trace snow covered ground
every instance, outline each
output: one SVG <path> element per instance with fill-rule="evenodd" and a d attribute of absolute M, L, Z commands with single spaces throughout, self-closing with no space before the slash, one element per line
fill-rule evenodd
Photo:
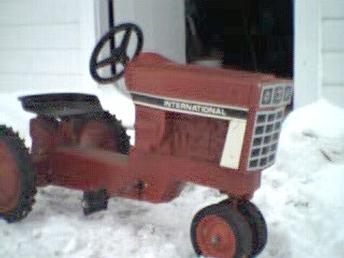
<path fill-rule="evenodd" d="M 269 229 L 268 245 L 260 257 L 265 258 L 344 258 L 344 230 L 343 226 L 344 212 L 344 110 L 335 107 L 323 101 L 314 104 L 296 111 L 289 116 L 284 125 L 276 165 L 264 171 L 261 188 L 257 191 L 253 200 L 265 215 Z M 203 187 L 189 185 L 179 198 L 168 204 L 155 205 L 122 199 L 111 199 L 108 210 L 87 217 L 83 217 L 80 202 L 82 193 L 54 187 L 40 189 L 37 198 L 37 202 L 32 213 L 22 222 L 9 225 L 0 220 L 0 258 L 7 258 L 148 258 L 189 258 L 196 257 L 192 249 L 189 237 L 190 222 L 195 212 L 206 205 L 225 198 L 216 191 Z M 24 113 L 17 102 L 16 95 L 0 95 L 1 121 L 14 126 L 22 135 L 27 137 L 29 115 Z M 133 121 L 132 115 L 126 116 L 133 111 L 131 105 L 123 110 L 123 99 L 115 100 L 111 106 L 118 109 L 116 113 L 129 124 Z"/>

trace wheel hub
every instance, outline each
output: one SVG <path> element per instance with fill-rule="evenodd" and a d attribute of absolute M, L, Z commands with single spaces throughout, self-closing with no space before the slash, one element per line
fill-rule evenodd
<path fill-rule="evenodd" d="M 226 222 L 220 217 L 215 215 L 211 215 L 203 218 L 200 222 L 196 230 L 196 234 L 197 240 L 200 246 L 204 253 L 204 255 L 222 258 L 231 258 L 234 256 L 236 249 L 236 245 L 235 234 Z"/>

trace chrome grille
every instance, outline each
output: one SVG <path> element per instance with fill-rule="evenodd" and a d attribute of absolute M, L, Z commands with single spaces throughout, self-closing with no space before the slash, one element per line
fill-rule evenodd
<path fill-rule="evenodd" d="M 278 109 L 271 111 L 265 111 L 257 112 L 255 121 L 255 125 L 252 139 L 249 157 L 248 164 L 248 170 L 258 170 L 263 169 L 273 164 L 275 160 L 278 144 L 282 121 L 284 117 L 284 109 Z"/>

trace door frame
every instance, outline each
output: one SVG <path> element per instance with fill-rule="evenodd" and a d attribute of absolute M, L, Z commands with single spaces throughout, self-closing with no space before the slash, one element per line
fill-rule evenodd
<path fill-rule="evenodd" d="M 294 98 L 296 107 L 300 107 L 318 100 L 321 96 L 322 82 L 322 58 L 321 51 L 322 47 L 321 32 L 321 0 L 294 0 L 295 23 L 295 40 L 294 44 L 295 48 L 294 53 L 294 74 L 295 94 Z"/>

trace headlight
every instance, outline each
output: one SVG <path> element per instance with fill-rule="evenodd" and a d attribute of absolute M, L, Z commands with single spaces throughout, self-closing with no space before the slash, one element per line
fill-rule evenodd
<path fill-rule="evenodd" d="M 285 105 L 290 104 L 292 98 L 293 92 L 293 88 L 290 84 L 278 83 L 280 84 L 270 85 L 264 85 L 263 89 L 261 94 L 260 105 L 264 107 Z"/>
<path fill-rule="evenodd" d="M 288 103 L 288 105 L 291 101 L 293 93 L 293 89 L 292 86 L 287 86 L 286 88 L 285 86 L 284 98 L 284 102 Z"/>
<path fill-rule="evenodd" d="M 276 87 L 274 90 L 273 103 L 276 104 L 276 105 L 281 103 L 283 99 L 284 89 L 284 88 L 280 86 L 281 87 Z"/>
<path fill-rule="evenodd" d="M 262 100 L 261 104 L 264 105 L 270 105 L 272 101 L 272 97 L 273 89 L 265 89 L 263 92 Z"/>

